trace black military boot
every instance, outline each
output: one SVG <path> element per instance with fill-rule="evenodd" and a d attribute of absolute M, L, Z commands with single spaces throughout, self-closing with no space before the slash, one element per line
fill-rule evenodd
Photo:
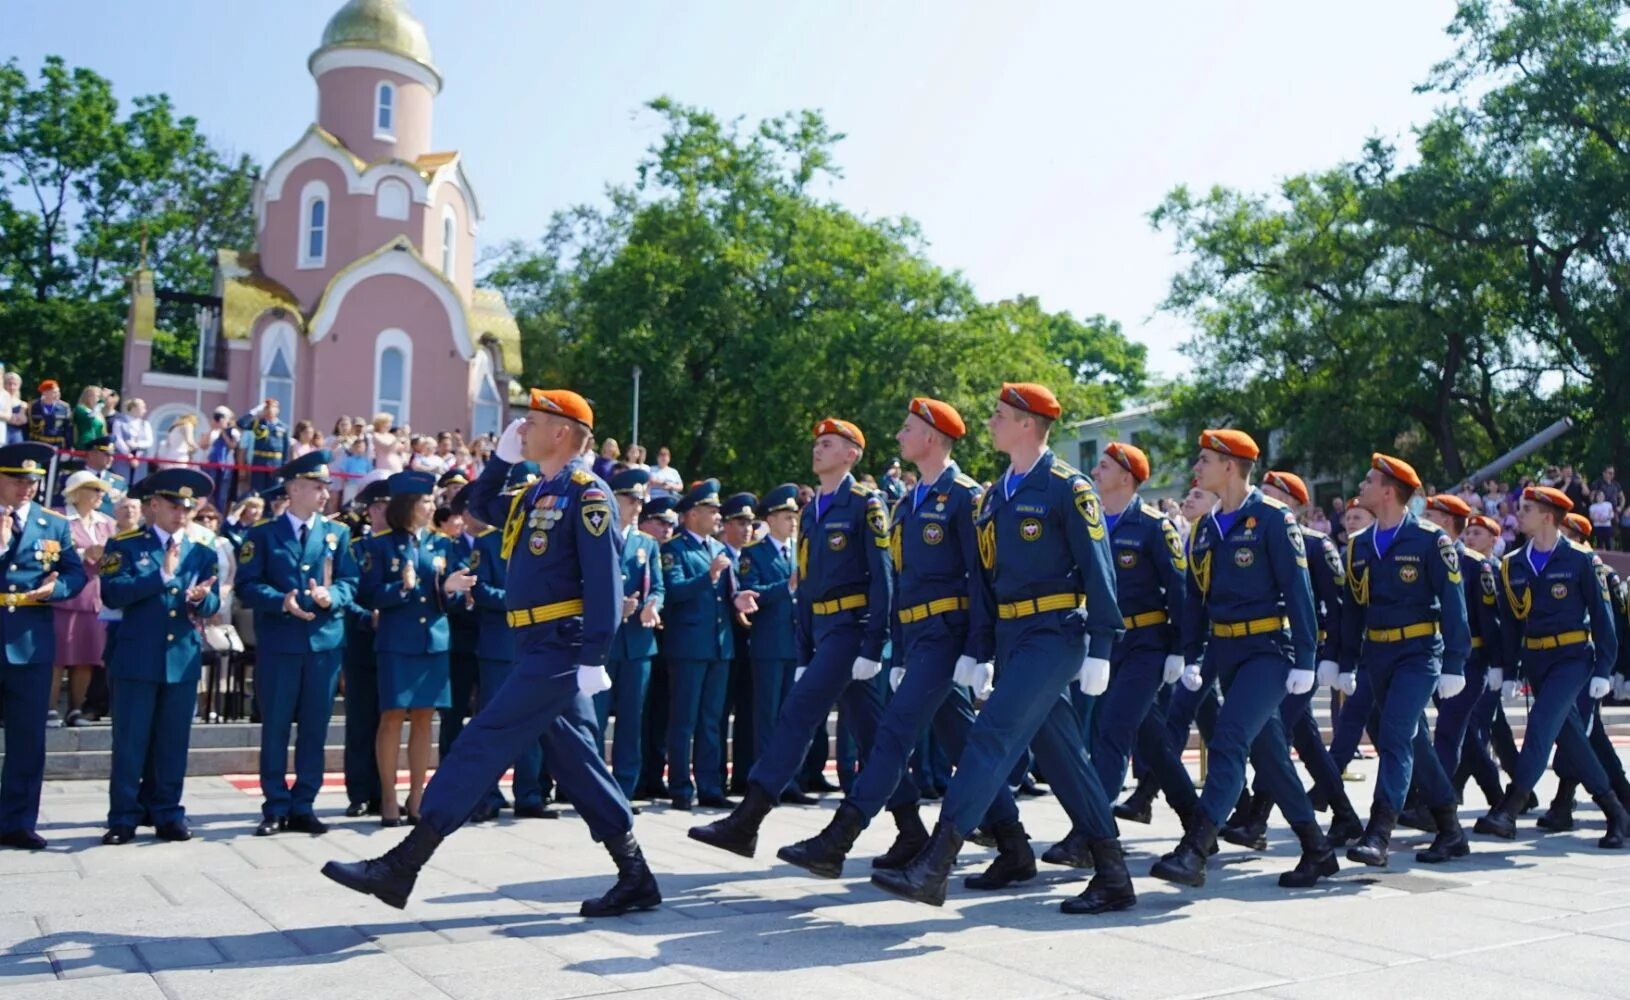
<path fill-rule="evenodd" d="M 1206 859 L 1217 851 L 1217 829 L 1207 816 L 1202 815 L 1197 818 L 1173 851 L 1160 859 L 1151 868 L 1151 875 L 1162 880 L 1198 888 L 1205 884 Z"/>
<path fill-rule="evenodd" d="M 757 785 L 750 782 L 745 796 L 727 816 L 710 824 L 691 828 L 687 833 L 690 838 L 748 858 L 754 857 L 760 825 L 776 804 L 776 798 Z"/>
<path fill-rule="evenodd" d="M 1014 819 L 995 824 L 993 831 L 998 845 L 998 855 L 983 873 L 965 878 L 966 888 L 978 890 L 994 890 L 1033 879 L 1037 873 L 1035 857 L 1027 834 L 1020 820 Z"/>
<path fill-rule="evenodd" d="M 1332 812 L 1332 819 L 1326 835 L 1333 847 L 1343 847 L 1362 836 L 1364 826 L 1344 789 L 1338 789 L 1338 795 L 1329 799 Z"/>
<path fill-rule="evenodd" d="M 1610 778 L 1612 790 L 1626 809 L 1630 811 L 1630 781 L 1622 772 Z"/>
<path fill-rule="evenodd" d="M 1075 868 L 1092 868 L 1093 862 L 1089 839 L 1086 834 L 1073 827 L 1064 839 L 1048 848 L 1042 856 L 1041 860 L 1049 864 Z"/>
<path fill-rule="evenodd" d="M 1244 824 L 1251 811 L 1254 798 L 1248 785 L 1241 793 L 1232 812 L 1225 820 L 1219 833 Z"/>
<path fill-rule="evenodd" d="M 1219 836 L 1227 842 L 1256 851 L 1263 851 L 1267 848 L 1266 832 L 1268 821 L 1274 806 L 1272 799 L 1264 791 L 1254 795 L 1238 824 L 1224 827 Z"/>
<path fill-rule="evenodd" d="M 1478 819 L 1474 825 L 1474 832 L 1510 840 L 1516 837 L 1516 818 L 1531 794 L 1531 790 L 1520 788 L 1513 784 L 1489 813 Z"/>
<path fill-rule="evenodd" d="M 1418 862 L 1430 864 L 1441 864 L 1469 854 L 1469 843 L 1459 822 L 1456 807 L 1452 804 L 1434 808 L 1431 811 L 1437 830 L 1436 836 L 1428 848 L 1415 854 Z"/>
<path fill-rule="evenodd" d="M 662 902 L 658 885 L 645 860 L 637 842 L 631 832 L 606 842 L 605 846 L 617 866 L 618 878 L 613 888 L 597 899 L 583 901 L 580 908 L 580 916 L 591 918 L 617 916 L 633 911 L 653 909 Z"/>
<path fill-rule="evenodd" d="M 1339 871 L 1339 865 L 1330 842 L 1317 823 L 1309 822 L 1291 825 L 1301 845 L 1302 853 L 1296 866 L 1290 871 L 1279 875 L 1278 884 L 1285 888 L 1309 888 L 1314 886 L 1319 878 L 1332 876 Z"/>
<path fill-rule="evenodd" d="M 1421 801 L 1416 791 L 1412 788 L 1406 797 L 1403 809 L 1397 815 L 1396 825 L 1425 832 L 1436 833 L 1436 827 L 1430 811 Z"/>
<path fill-rule="evenodd" d="M 1118 819 L 1144 824 L 1150 824 L 1152 820 L 1152 802 L 1158 790 L 1158 783 L 1152 772 L 1140 779 L 1133 792 L 1124 802 L 1113 805 L 1113 815 Z"/>
<path fill-rule="evenodd" d="M 949 875 L 964 840 L 946 821 L 940 821 L 920 853 L 900 870 L 883 869 L 871 875 L 872 884 L 894 895 L 935 906 L 943 906 Z"/>
<path fill-rule="evenodd" d="M 1578 782 L 1563 778 L 1559 783 L 1557 793 L 1546 812 L 1535 821 L 1539 828 L 1553 832 L 1564 832 L 1574 829 L 1573 811 Z"/>
<path fill-rule="evenodd" d="M 1625 847 L 1630 841 L 1630 813 L 1613 793 L 1592 797 L 1602 810 L 1607 820 L 1607 832 L 1598 842 L 1599 849 L 1617 849 Z"/>
<path fill-rule="evenodd" d="M 847 854 L 864 828 L 864 817 L 860 810 L 846 801 L 840 804 L 832 820 L 816 836 L 782 848 L 777 853 L 778 858 L 823 878 L 840 878 Z"/>
<path fill-rule="evenodd" d="M 1094 914 L 1128 909 L 1135 905 L 1136 899 L 1134 888 L 1125 864 L 1123 851 L 1117 838 L 1107 838 L 1090 842 L 1089 848 L 1095 872 L 1087 887 L 1079 896 L 1063 901 L 1060 907 L 1062 912 L 1072 914 Z"/>
<path fill-rule="evenodd" d="M 882 855 L 871 860 L 873 869 L 898 870 L 909 864 L 929 841 L 929 833 L 921 821 L 917 805 L 890 810 L 897 827 L 897 835 L 890 848 Z"/>
<path fill-rule="evenodd" d="M 355 862 L 329 861 L 322 869 L 322 874 L 334 881 L 357 892 L 372 895 L 394 908 L 403 909 L 415 885 L 417 873 L 433 854 L 443 838 L 426 824 L 419 824 L 395 847 L 379 858 Z"/>
<path fill-rule="evenodd" d="M 1397 813 L 1390 805 L 1377 801 L 1372 804 L 1370 819 L 1361 841 L 1347 850 L 1346 855 L 1349 860 L 1375 867 L 1386 867 L 1388 863 L 1388 849 L 1397 818 Z"/>

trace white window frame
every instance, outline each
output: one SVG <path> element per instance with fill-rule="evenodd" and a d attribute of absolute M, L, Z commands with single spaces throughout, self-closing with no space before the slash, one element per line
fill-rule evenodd
<path fill-rule="evenodd" d="M 395 142 L 395 124 L 398 107 L 396 99 L 397 95 L 396 87 L 389 81 L 381 81 L 376 88 L 373 110 L 373 135 L 376 140 Z M 385 124 L 381 124 L 381 112 L 388 118 Z"/>
<path fill-rule="evenodd" d="M 483 386 L 491 390 L 496 416 L 495 432 L 502 432 L 505 423 L 506 405 L 506 398 L 499 390 L 494 373 L 495 369 L 490 350 L 484 349 L 478 353 L 475 365 L 476 385 L 471 400 L 470 423 L 470 434 L 472 438 L 483 432 L 477 427 L 476 414 L 481 402 L 481 393 Z"/>
<path fill-rule="evenodd" d="M 380 181 L 375 191 L 376 213 L 380 218 L 399 220 L 408 220 L 410 213 L 412 195 L 405 183 L 395 178 L 387 178 Z"/>
<path fill-rule="evenodd" d="M 294 414 L 297 399 L 298 385 L 297 348 L 298 342 L 293 325 L 285 321 L 277 321 L 266 327 L 260 334 L 256 373 L 258 391 L 255 397 L 257 403 L 269 397 L 267 386 L 269 367 L 278 350 L 282 350 L 289 368 L 290 389 L 285 414 Z"/>
<path fill-rule="evenodd" d="M 320 180 L 312 180 L 302 187 L 300 202 L 298 261 L 297 265 L 300 270 L 326 267 L 326 254 L 333 229 L 333 203 L 329 195 L 328 185 Z M 312 235 L 311 214 L 313 205 L 319 202 L 323 204 L 323 223 L 320 229 L 322 253 L 315 255 L 309 253 Z"/>
<path fill-rule="evenodd" d="M 449 281 L 456 281 L 455 269 L 457 265 L 457 239 L 458 229 L 456 213 L 451 205 L 444 205 L 441 214 L 442 256 L 442 271 Z"/>
<path fill-rule="evenodd" d="M 373 413 L 386 412 L 381 394 L 382 382 L 382 361 L 386 351 L 393 349 L 400 351 L 402 356 L 402 376 L 401 397 L 398 408 L 397 424 L 410 423 L 413 365 L 413 342 L 406 332 L 397 328 L 387 328 L 378 334 L 375 345 L 373 371 Z"/>

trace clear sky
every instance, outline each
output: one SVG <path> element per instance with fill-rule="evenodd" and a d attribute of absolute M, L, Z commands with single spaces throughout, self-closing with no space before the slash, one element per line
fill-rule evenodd
<path fill-rule="evenodd" d="M 599 198 L 607 182 L 625 182 L 658 126 L 642 103 L 661 94 L 750 121 L 791 109 L 818 107 L 847 138 L 837 152 L 844 174 L 831 193 L 866 216 L 907 215 L 921 222 L 936 262 L 962 271 L 985 298 L 1034 293 L 1047 308 L 1108 315 L 1147 345 L 1156 371 L 1181 372 L 1185 322 L 1156 310 L 1178 261 L 1168 236 L 1150 230 L 1146 215 L 1174 185 L 1227 185 L 1270 192 L 1282 177 L 1353 157 L 1370 134 L 1404 139 L 1442 98 L 1411 91 L 1453 46 L 1442 30 L 1454 12 L 1451 0 L 1377 0 L 1364 4 L 1278 0 L 1183 0 L 1143 3 L 952 0 L 841 2 L 542 2 L 538 0 L 413 0 L 446 83 L 436 109 L 435 145 L 462 151 L 486 216 L 482 245 L 539 236 L 554 209 Z M 109 76 L 121 98 L 164 91 L 220 144 L 268 163 L 296 140 L 315 114 L 315 89 L 305 63 L 340 0 L 0 0 L 0 58 L 16 58 L 32 73 L 48 53 Z"/>

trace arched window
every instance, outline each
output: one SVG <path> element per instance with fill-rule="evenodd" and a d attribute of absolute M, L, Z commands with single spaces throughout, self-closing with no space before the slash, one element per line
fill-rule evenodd
<path fill-rule="evenodd" d="M 390 413 L 398 424 L 409 422 L 412 363 L 412 343 L 405 332 L 391 327 L 381 332 L 376 340 L 374 390 L 374 412 Z"/>
<path fill-rule="evenodd" d="M 270 324 L 260 336 L 259 361 L 260 387 L 256 398 L 262 400 L 270 398 L 278 399 L 281 414 L 292 415 L 295 411 L 295 388 L 296 342 L 293 327 L 284 321 Z"/>
<path fill-rule="evenodd" d="M 374 133 L 376 139 L 394 140 L 394 86 L 388 82 L 380 82 L 377 88 L 376 95 Z"/>
<path fill-rule="evenodd" d="M 396 179 L 388 178 L 380 182 L 376 190 L 376 214 L 382 218 L 401 220 L 409 219 L 410 194 L 406 184 Z"/>
<path fill-rule="evenodd" d="M 450 280 L 456 280 L 454 269 L 456 261 L 456 243 L 457 235 L 456 216 L 451 206 L 444 206 L 442 224 L 442 269 L 445 276 Z"/>
<path fill-rule="evenodd" d="M 503 404 L 494 378 L 490 354 L 483 350 L 478 363 L 478 382 L 472 415 L 471 432 L 476 436 L 489 433 L 497 435 L 503 428 Z"/>
<path fill-rule="evenodd" d="M 321 181 L 313 180 L 302 188 L 300 237 L 298 266 L 303 269 L 323 267 L 326 262 L 327 232 L 330 227 L 328 205 L 329 195 L 327 186 Z"/>

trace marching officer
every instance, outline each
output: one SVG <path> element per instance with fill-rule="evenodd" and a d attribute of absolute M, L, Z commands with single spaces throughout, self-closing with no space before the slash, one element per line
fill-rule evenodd
<path fill-rule="evenodd" d="M 729 774 L 721 760 L 721 779 L 730 778 L 726 783 L 727 791 L 738 794 L 745 792 L 746 777 L 756 759 L 756 736 L 752 721 L 753 681 L 749 648 L 750 624 L 745 615 L 735 608 L 735 600 L 740 591 L 740 557 L 750 541 L 757 516 L 753 510 L 759 499 L 748 491 L 726 497 L 721 506 L 721 527 L 719 539 L 731 561 L 731 568 L 725 576 L 727 583 L 726 596 L 732 610 L 730 618 L 732 639 L 724 710 L 719 717 L 720 745 L 728 748 Z"/>
<path fill-rule="evenodd" d="M 330 496 L 329 451 L 315 450 L 277 469 L 289 502 L 285 511 L 253 526 L 240 547 L 236 588 L 240 599 L 254 614 L 257 648 L 256 685 L 261 717 L 260 777 L 263 817 L 254 834 L 267 837 L 285 829 L 320 835 L 328 828 L 314 813 L 315 798 L 322 786 L 327 732 L 344 655 L 346 613 L 355 596 L 359 573 L 348 526 L 323 514 Z M 291 792 L 286 776 L 291 726 L 299 726 L 295 752 L 295 781 Z"/>
<path fill-rule="evenodd" d="M 646 469 L 630 468 L 614 475 L 609 484 L 617 501 L 622 534 L 621 573 L 622 595 L 621 618 L 606 662 L 613 688 L 594 697 L 602 748 L 610 716 L 616 714 L 617 729 L 612 758 L 612 773 L 625 797 L 631 799 L 640 779 L 644 707 L 657 645 L 655 630 L 661 625 L 665 592 L 660 543 L 639 527 L 650 476 Z"/>
<path fill-rule="evenodd" d="M 39 396 L 29 404 L 25 437 L 27 441 L 49 445 L 54 451 L 68 449 L 72 438 L 72 409 L 62 400 L 59 382 L 48 378 L 38 385 Z"/>
<path fill-rule="evenodd" d="M 1203 430 L 1194 471 L 1197 486 L 1220 496 L 1220 503 L 1191 529 L 1182 633 L 1185 661 L 1182 683 L 1192 692 L 1202 688 L 1201 659 L 1217 675 L 1223 697 L 1209 746 L 1209 767 L 1196 820 L 1174 850 L 1152 866 L 1152 876 L 1191 887 L 1204 885 L 1206 861 L 1216 848 L 1217 830 L 1244 787 L 1247 754 L 1299 839 L 1303 853 L 1294 869 L 1279 876 L 1281 887 L 1307 887 L 1338 870 L 1338 863 L 1291 763 L 1279 707 L 1285 695 L 1310 692 L 1316 678 L 1317 623 L 1304 543 L 1294 513 L 1251 485 L 1251 474 L 1260 453 L 1255 441 L 1241 430 Z"/>
<path fill-rule="evenodd" d="M 85 569 L 76 550 L 67 519 L 41 505 L 35 498 L 54 454 L 52 446 L 34 441 L 0 447 L 0 606 L 0 646 L 4 652 L 4 669 L 0 671 L 0 705 L 4 706 L 5 753 L 0 761 L 0 846 L 29 850 L 43 850 L 48 843 L 35 832 L 45 763 L 45 733 L 55 649 L 52 603 L 74 597 L 86 584 Z"/>
<path fill-rule="evenodd" d="M 1475 832 L 1514 840 L 1517 818 L 1543 773 L 1553 745 L 1604 813 L 1608 823 L 1600 848 L 1623 848 L 1630 833 L 1630 815 L 1614 793 L 1608 778 L 1591 749 L 1576 703 L 1581 691 L 1598 700 L 1612 690 L 1610 678 L 1618 653 L 1610 598 L 1587 549 L 1562 537 L 1560 528 L 1573 503 L 1562 491 L 1544 486 L 1524 488 L 1518 512 L 1518 529 L 1529 540 L 1501 561 L 1500 582 L 1505 601 L 1503 665 L 1521 674 L 1535 691 L 1513 781 L 1502 800 L 1474 825 Z"/>
<path fill-rule="evenodd" d="M 799 518 L 797 484 L 787 483 L 773 488 L 762 497 L 760 515 L 768 528 L 765 537 L 746 546 L 737 565 L 741 591 L 737 596 L 737 608 L 749 617 L 748 649 L 753 677 L 752 728 L 755 760 L 765 752 L 781 705 L 792 686 L 797 663 L 795 624 L 795 536 Z M 782 804 L 814 805 L 816 800 L 804 794 L 794 782 L 781 792 Z"/>
<path fill-rule="evenodd" d="M 1503 618 L 1507 612 L 1498 586 L 1499 568 L 1494 553 L 1502 532 L 1499 522 L 1485 515 L 1473 514 L 1467 521 L 1459 539 L 1464 551 L 1480 556 L 1492 575 L 1495 585 L 1492 613 L 1485 619 L 1483 614 L 1491 610 L 1487 604 L 1481 604 L 1478 614 L 1471 619 L 1483 637 L 1482 658 L 1485 663 L 1486 690 L 1480 690 L 1472 710 L 1464 741 L 1459 753 L 1459 766 L 1452 776 L 1458 794 L 1468 780 L 1475 779 L 1488 804 L 1493 805 L 1503 797 L 1500 770 L 1514 772 L 1518 754 L 1514 744 L 1502 747 L 1498 764 L 1490 751 L 1497 715 L 1503 723 L 1502 699 L 1506 682 L 1503 666 Z M 1510 739 L 1509 725 L 1504 725 L 1505 738 Z M 1513 696 L 1516 688 L 1513 670 L 1511 683 Z M 1440 706 L 1440 732 L 1442 719 Z"/>
<path fill-rule="evenodd" d="M 240 430 L 249 432 L 244 448 L 250 465 L 257 467 L 251 471 L 248 480 L 250 490 L 262 492 L 277 483 L 277 473 L 272 470 L 286 463 L 289 443 L 288 427 L 278 419 L 280 403 L 274 398 L 268 398 L 237 419 L 236 425 Z M 267 497 L 269 511 L 272 498 Z"/>
<path fill-rule="evenodd" d="M 506 767 L 543 733 L 554 774 L 598 841 L 604 844 L 618 868 L 618 881 L 603 897 L 583 903 L 582 916 L 612 916 L 660 905 L 660 892 L 632 832 L 633 814 L 596 748 L 592 696 L 610 684 L 603 663 L 620 617 L 621 599 L 617 517 L 607 485 L 591 472 L 583 454 L 595 423 L 591 406 L 574 391 L 532 389 L 528 415 L 508 426 L 478 480 L 469 486 L 469 508 L 488 524 L 502 525 L 509 625 L 517 631 L 518 663 L 502 695 L 480 711 L 439 768 L 424 797 L 422 818 L 406 839 L 381 858 L 355 863 L 329 862 L 322 871 L 329 879 L 403 908 L 420 870 L 443 840 L 463 823 Z M 537 462 L 541 481 L 508 499 L 501 494 L 511 466 L 525 460 Z"/>
<path fill-rule="evenodd" d="M 377 657 L 375 651 L 375 611 L 352 604 L 345 613 L 346 633 L 342 671 L 345 688 L 345 716 L 344 775 L 348 804 L 345 815 L 351 818 L 381 814 L 383 797 L 375 747 L 380 718 Z M 388 483 L 381 478 L 360 489 L 352 505 L 361 515 L 359 520 L 345 520 L 351 531 L 351 560 L 359 565 L 362 547 L 370 537 L 390 531 L 386 516 L 388 502 Z"/>
<path fill-rule="evenodd" d="M 187 468 L 164 468 L 140 480 L 133 494 L 143 501 L 145 527 L 120 534 L 109 543 L 100 571 L 102 601 L 122 615 L 108 658 L 113 737 L 108 828 L 101 841 L 107 846 L 129 843 L 144 815 L 150 816 L 160 840 L 185 841 L 192 838 L 181 802 L 202 661 L 202 648 L 198 624 L 219 611 L 218 562 L 213 546 L 187 540 L 190 511 L 214 491 L 210 476 Z"/>

